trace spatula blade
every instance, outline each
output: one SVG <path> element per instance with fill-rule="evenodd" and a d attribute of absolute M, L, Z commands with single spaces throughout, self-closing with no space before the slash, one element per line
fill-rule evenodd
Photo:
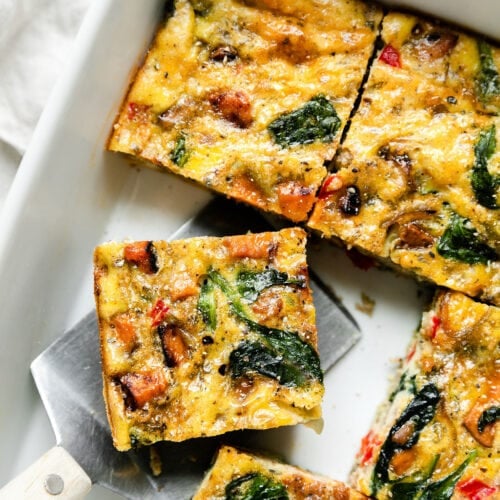
<path fill-rule="evenodd" d="M 97 319 L 93 311 L 59 338 L 32 362 L 31 371 L 55 433 L 57 443 L 66 449 L 85 471 L 94 483 L 98 483 L 122 494 L 130 494 L 132 498 L 147 498 L 156 493 L 155 487 L 130 454 L 119 453 L 113 447 L 102 396 L 102 384 Z"/>

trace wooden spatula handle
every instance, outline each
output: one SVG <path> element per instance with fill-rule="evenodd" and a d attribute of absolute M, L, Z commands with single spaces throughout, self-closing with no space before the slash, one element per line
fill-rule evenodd
<path fill-rule="evenodd" d="M 19 475 L 11 481 L 0 490 L 0 500 L 75 500 L 84 498 L 91 488 L 91 480 L 70 454 L 61 447 L 55 446 Z"/>

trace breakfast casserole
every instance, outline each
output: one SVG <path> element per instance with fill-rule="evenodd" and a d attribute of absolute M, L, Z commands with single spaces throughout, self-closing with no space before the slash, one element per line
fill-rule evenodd
<path fill-rule="evenodd" d="M 135 77 L 114 127 L 108 146 L 110 150 L 125 153 L 161 170 L 173 172 L 225 195 L 297 221 L 305 220 L 313 205 L 315 194 L 326 174 L 324 163 L 333 157 L 356 98 L 374 45 L 382 15 L 381 8 L 355 0 L 294 0 L 280 3 L 274 0 L 175 0 L 172 11 L 158 32 L 143 65 Z"/>
<path fill-rule="evenodd" d="M 345 139 L 335 158 L 332 170 L 324 182 L 308 225 L 325 236 L 341 242 L 383 262 L 418 277 L 497 305 L 500 305 L 500 228 L 498 191 L 500 184 L 500 76 L 500 49 L 485 40 L 473 37 L 444 25 L 415 16 L 392 12 L 382 22 L 382 44 L 373 64 L 358 108 Z"/>
<path fill-rule="evenodd" d="M 386 403 L 379 409 L 373 427 L 363 439 L 351 480 L 353 486 L 366 494 L 378 499 L 424 499 L 433 500 L 464 499 L 475 500 L 500 498 L 500 434 L 499 430 L 500 408 L 500 308 L 475 301 L 459 292 L 442 290 L 437 293 L 432 306 L 424 315 L 420 328 L 402 364 L 400 379 Z"/>
<path fill-rule="evenodd" d="M 306 233 L 298 227 L 278 231 L 219 238 L 203 237 L 168 242 L 164 241 L 112 242 L 100 245 L 95 251 L 95 293 L 100 332 L 105 401 L 115 447 L 120 450 L 161 440 L 180 441 L 195 437 L 212 436 L 239 429 L 264 429 L 309 421 L 320 417 L 323 392 L 323 375 L 318 358 L 315 314 L 309 282 L 305 252 Z"/>
<path fill-rule="evenodd" d="M 307 471 L 266 456 L 245 451 L 224 445 L 219 451 L 212 467 L 207 473 L 193 500 L 229 500 L 258 499 L 295 500 L 312 499 L 347 500 L 363 500 L 365 496 L 353 490 L 344 484 L 326 477 L 313 474 Z"/>

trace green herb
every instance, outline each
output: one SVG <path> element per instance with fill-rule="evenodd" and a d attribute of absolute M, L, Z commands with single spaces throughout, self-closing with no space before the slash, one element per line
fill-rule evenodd
<path fill-rule="evenodd" d="M 259 336 L 258 341 L 246 341 L 239 345 L 230 355 L 229 368 L 234 379 L 253 372 L 278 380 L 281 385 L 292 386 L 302 386 L 314 380 L 322 382 L 323 376 L 318 355 L 315 349 L 308 343 L 302 340 L 297 333 L 268 327 L 255 322 L 249 317 L 241 300 L 242 298 L 238 291 L 217 271 L 210 269 L 207 274 L 207 280 L 217 286 L 227 298 L 232 313 L 252 331 Z M 212 305 L 211 310 L 216 311 L 216 306 Z M 203 315 L 203 309 L 198 306 Z"/>
<path fill-rule="evenodd" d="M 437 246 L 438 253 L 444 257 L 461 261 L 471 264 L 482 263 L 499 260 L 496 251 L 478 238 L 478 233 L 468 219 L 462 217 L 457 214 L 453 214 L 450 223 L 439 240 Z"/>
<path fill-rule="evenodd" d="M 263 290 L 272 286 L 281 285 L 289 285 L 303 287 L 305 286 L 305 282 L 304 278 L 298 279 L 290 279 L 287 273 L 278 271 L 275 269 L 268 269 L 262 272 L 240 271 L 237 277 L 237 285 L 238 291 L 241 295 L 243 300 L 250 303 L 255 301 Z"/>
<path fill-rule="evenodd" d="M 225 488 L 226 500 L 288 500 L 289 496 L 284 485 L 260 473 L 250 473 L 232 480 Z"/>
<path fill-rule="evenodd" d="M 483 103 L 487 103 L 494 97 L 500 94 L 500 79 L 498 70 L 493 59 L 491 47 L 488 43 L 481 39 L 477 42 L 480 60 L 480 69 L 476 77 L 476 91 L 480 99 Z"/>
<path fill-rule="evenodd" d="M 186 147 L 186 136 L 182 133 L 177 139 L 173 150 L 170 155 L 172 162 L 181 168 L 185 165 L 189 157 L 189 154 Z"/>
<path fill-rule="evenodd" d="M 197 307 L 200 312 L 201 312 L 203 320 L 211 330 L 215 330 L 217 322 L 216 311 L 216 305 L 214 284 L 210 279 L 206 279 L 203 283 L 201 289 Z"/>
<path fill-rule="evenodd" d="M 483 412 L 478 420 L 478 424 L 477 426 L 480 433 L 484 433 L 483 432 L 486 426 L 495 422 L 500 419 L 500 406 L 492 406 Z"/>
<path fill-rule="evenodd" d="M 452 497 L 456 485 L 468 465 L 476 457 L 476 452 L 472 452 L 467 458 L 457 469 L 443 479 L 433 482 L 429 481 L 440 455 L 436 456 L 431 465 L 429 472 L 421 479 L 413 482 L 399 481 L 392 486 L 391 490 L 392 494 L 392 498 L 410 500 L 448 500 Z"/>
<path fill-rule="evenodd" d="M 396 395 L 400 392 L 404 390 L 409 392 L 414 395 L 417 393 L 416 384 L 415 379 L 416 381 L 416 375 L 409 377 L 408 376 L 407 372 L 404 372 L 401 377 L 399 381 L 398 385 L 390 395 L 389 398 L 389 402 L 393 402 Z"/>
<path fill-rule="evenodd" d="M 495 152 L 496 148 L 496 128 L 493 124 L 488 130 L 484 130 L 480 132 L 479 139 L 474 149 L 475 153 L 475 162 L 473 166 L 471 177 L 471 183 L 474 194 L 479 204 L 487 208 L 494 209 L 500 208 L 496 201 L 496 194 L 497 188 L 500 184 L 500 176 L 494 176 L 490 174 L 487 167 L 488 161 Z"/>
<path fill-rule="evenodd" d="M 318 141 L 326 143 L 332 141 L 340 126 L 341 122 L 332 103 L 323 95 L 317 95 L 297 110 L 284 114 L 269 124 L 267 128 L 277 144 L 283 147 L 288 147 L 298 145 L 309 144 Z"/>
<path fill-rule="evenodd" d="M 412 448 L 418 441 L 422 429 L 433 419 L 440 396 L 439 392 L 435 385 L 431 383 L 423 387 L 410 402 L 390 430 L 388 436 L 382 446 L 374 470 L 372 481 L 372 487 L 374 495 L 384 484 L 390 483 L 389 474 L 389 468 L 390 462 L 394 455 L 398 452 Z M 411 432 L 406 441 L 402 443 L 393 439 L 396 434 L 403 426 L 411 426 Z"/>

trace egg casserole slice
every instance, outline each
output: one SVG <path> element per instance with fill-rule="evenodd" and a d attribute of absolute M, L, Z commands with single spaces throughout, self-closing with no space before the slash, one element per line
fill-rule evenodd
<path fill-rule="evenodd" d="M 477 302 L 459 292 L 439 291 L 431 308 L 424 314 L 421 326 L 402 364 L 400 380 L 387 401 L 379 410 L 373 427 L 364 438 L 351 479 L 352 484 L 364 493 L 378 499 L 497 499 L 500 494 L 500 337 L 500 308 Z"/>
<path fill-rule="evenodd" d="M 173 11 L 158 32 L 143 65 L 135 77 L 113 130 L 108 146 L 110 150 L 126 153 L 164 171 L 173 172 L 225 195 L 297 221 L 305 220 L 313 204 L 315 194 L 326 174 L 324 163 L 332 158 L 354 103 L 374 45 L 382 15 L 380 8 L 355 0 L 308 1 L 298 0 L 279 2 L 272 0 L 175 0 Z"/>
<path fill-rule="evenodd" d="M 315 499 L 344 500 L 360 500 L 366 497 L 348 487 L 344 484 L 326 477 L 313 474 L 307 471 L 266 456 L 245 451 L 224 445 L 219 451 L 212 467 L 207 473 L 193 500 L 256 499 L 287 499 L 292 500 Z"/>
<path fill-rule="evenodd" d="M 500 304 L 500 200 L 498 193 L 500 182 L 500 49 L 485 40 L 478 39 L 451 28 L 414 16 L 392 12 L 384 18 L 382 32 L 383 45 L 374 62 L 357 112 L 334 162 L 334 169 L 324 182 L 308 225 L 328 237 L 335 238 L 390 265 L 419 277 L 495 304 Z"/>
<path fill-rule="evenodd" d="M 195 437 L 212 436 L 239 429 L 265 429 L 304 422 L 321 417 L 320 406 L 324 390 L 317 349 L 315 314 L 309 283 L 305 252 L 306 235 L 302 229 L 290 228 L 279 231 L 221 238 L 201 237 L 170 242 L 154 241 L 103 244 L 95 249 L 95 294 L 99 323 L 106 406 L 115 446 L 120 450 L 161 440 L 180 441 Z"/>

